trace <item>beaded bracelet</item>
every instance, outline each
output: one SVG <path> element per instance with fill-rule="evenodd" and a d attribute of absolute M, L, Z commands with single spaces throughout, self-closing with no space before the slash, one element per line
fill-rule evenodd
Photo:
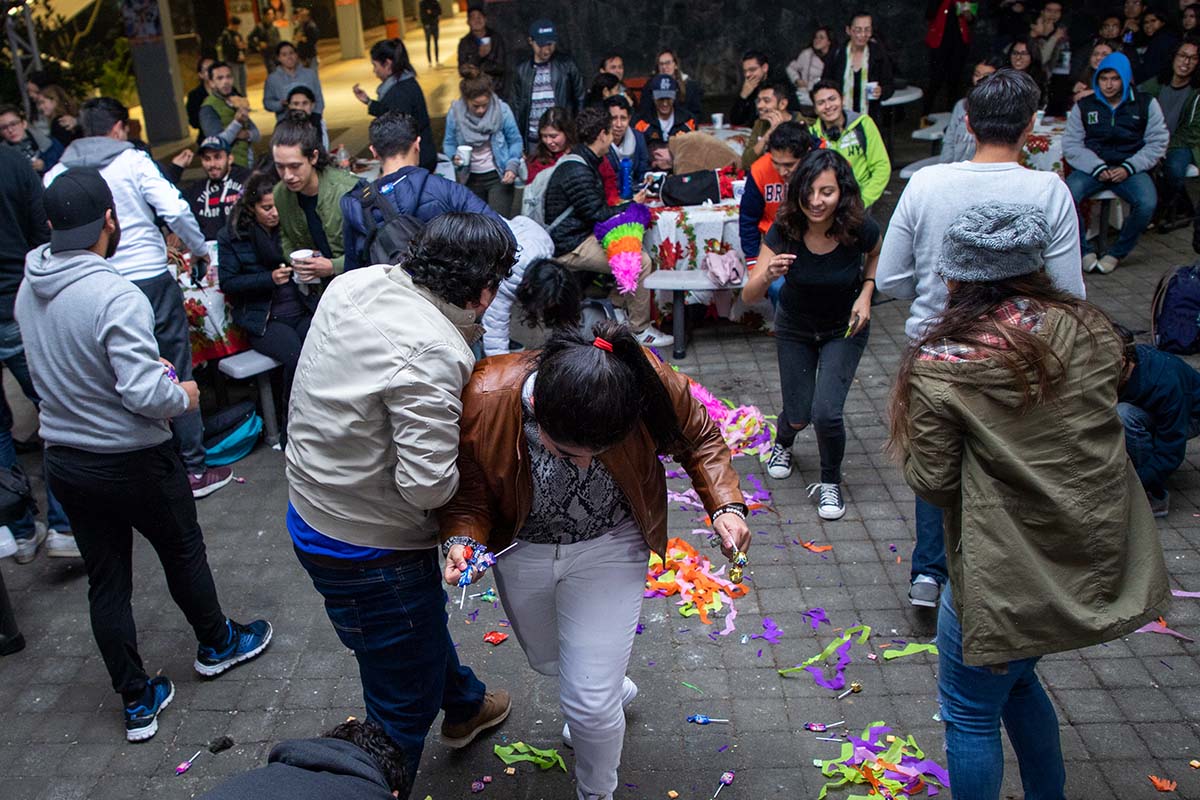
<path fill-rule="evenodd" d="M 738 503 L 731 503 L 723 506 L 714 512 L 711 516 L 711 521 L 714 523 L 722 515 L 731 513 L 737 516 L 745 522 L 746 516 L 745 505 Z"/>
<path fill-rule="evenodd" d="M 474 547 L 478 546 L 478 542 L 470 537 L 466 536 L 451 536 L 441 544 L 441 549 L 443 557 L 448 557 L 450 549 L 455 545 L 461 545 L 465 547 Z"/>

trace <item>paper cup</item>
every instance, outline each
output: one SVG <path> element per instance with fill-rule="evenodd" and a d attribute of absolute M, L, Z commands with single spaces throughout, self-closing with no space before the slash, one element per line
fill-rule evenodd
<path fill-rule="evenodd" d="M 867 91 L 868 99 L 878 99 L 881 95 L 879 82 L 875 81 L 869 81 L 867 84 Z"/>
<path fill-rule="evenodd" d="M 305 260 L 311 258 L 315 255 L 314 251 L 310 249 L 300 249 L 290 253 L 289 260 L 294 267 L 295 261 L 300 260 Z M 295 283 L 302 284 L 315 284 L 320 282 L 320 278 L 314 278 L 310 280 L 302 280 L 297 272 L 292 272 L 292 278 Z"/>
<path fill-rule="evenodd" d="M 724 128 L 724 113 L 715 113 L 711 115 L 712 119 L 712 123 L 715 128 Z"/>
<path fill-rule="evenodd" d="M 732 187 L 733 199 L 738 202 L 740 202 L 744 194 L 746 182 L 743 178 L 732 182 Z"/>
<path fill-rule="evenodd" d="M 484 36 L 486 37 L 481 37 L 478 41 L 481 46 L 485 46 L 491 43 L 491 36 Z"/>
<path fill-rule="evenodd" d="M 463 145 L 456 148 L 456 155 L 460 162 L 458 166 L 460 168 L 465 168 L 469 167 L 473 150 L 474 149 L 470 146 Z"/>

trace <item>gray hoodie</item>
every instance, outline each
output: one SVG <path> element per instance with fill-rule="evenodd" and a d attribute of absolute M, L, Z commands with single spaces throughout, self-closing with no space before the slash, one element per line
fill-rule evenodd
<path fill-rule="evenodd" d="M 15 310 L 34 384 L 40 397 L 40 436 L 46 443 L 102 453 L 127 452 L 157 445 L 172 437 L 167 420 L 188 410 L 188 394 L 164 374 L 154 335 L 154 316 L 149 300 L 137 287 L 121 276 L 109 262 L 89 250 L 52 254 L 46 244 L 30 252 L 26 260 L 26 276 L 18 292 Z"/>

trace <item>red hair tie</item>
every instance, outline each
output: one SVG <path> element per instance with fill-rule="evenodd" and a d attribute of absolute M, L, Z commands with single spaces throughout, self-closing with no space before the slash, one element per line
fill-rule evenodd
<path fill-rule="evenodd" d="M 613 353 L 613 345 L 608 341 L 601 337 L 596 337 L 593 342 L 593 346 L 610 353 Z"/>

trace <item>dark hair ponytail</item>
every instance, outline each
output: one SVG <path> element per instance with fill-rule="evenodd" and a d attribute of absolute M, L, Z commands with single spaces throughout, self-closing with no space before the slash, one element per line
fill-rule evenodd
<path fill-rule="evenodd" d="M 599 451 L 623 441 L 640 423 L 645 425 L 660 453 L 688 446 L 672 401 L 650 358 L 625 324 L 604 320 L 593 327 L 592 335 L 611 343 L 612 353 L 595 345 L 593 337 L 586 337 L 576 330 L 561 328 L 556 330 L 541 352 L 537 362 L 537 375 L 533 396 L 534 415 L 537 423 L 554 442 Z"/>
<path fill-rule="evenodd" d="M 561 327 L 579 329 L 582 317 L 582 290 L 577 276 L 559 263 L 550 259 L 539 259 L 528 266 L 515 293 L 516 300 L 521 308 L 525 324 L 532 328 L 541 326 L 551 331 Z"/>

